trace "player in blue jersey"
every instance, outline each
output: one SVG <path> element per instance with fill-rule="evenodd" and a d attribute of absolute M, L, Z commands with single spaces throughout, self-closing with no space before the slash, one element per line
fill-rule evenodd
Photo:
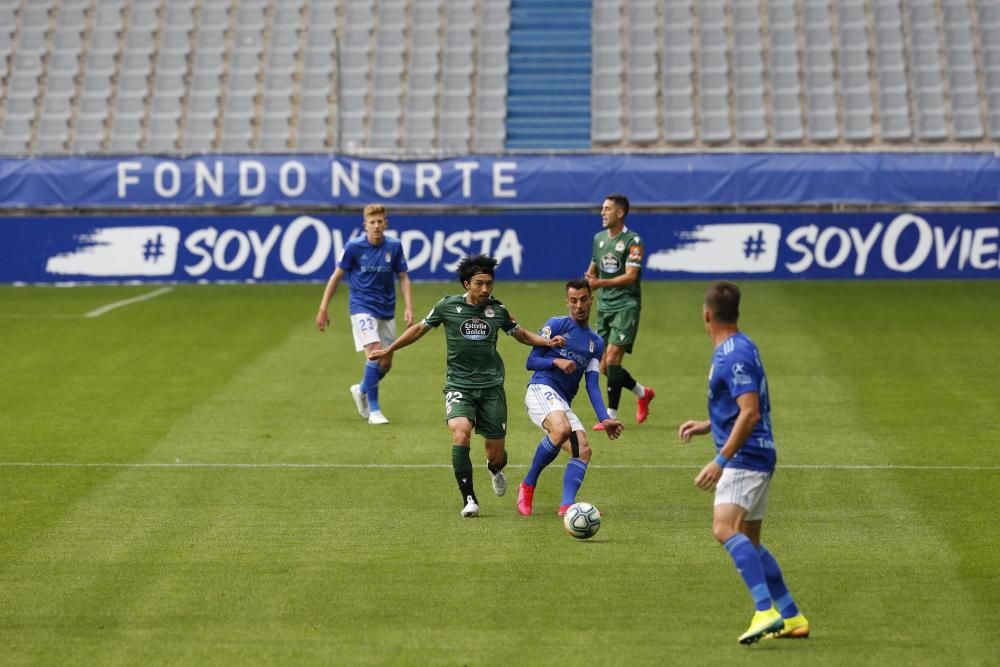
<path fill-rule="evenodd" d="M 715 347 L 709 375 L 708 406 L 709 420 L 687 420 L 679 428 L 680 439 L 688 443 L 693 436 L 711 433 L 718 453 L 699 473 L 694 480 L 697 487 L 706 491 L 715 490 L 713 534 L 731 556 L 753 598 L 756 610 L 749 627 L 738 639 L 741 644 L 752 644 L 763 637 L 806 638 L 810 630 L 808 621 L 800 612 L 786 587 L 777 561 L 759 540 L 776 458 L 767 380 L 757 347 L 738 327 L 740 290 L 734 283 L 720 281 L 713 284 L 706 293 L 703 310 L 704 324 Z"/>
<path fill-rule="evenodd" d="M 533 495 L 539 475 L 557 456 L 561 448 L 571 455 L 563 477 L 563 491 L 559 514 L 563 515 L 574 502 L 585 475 L 592 454 L 583 425 L 570 406 L 579 388 L 581 378 L 585 378 L 588 395 L 599 420 L 610 440 L 618 438 L 623 428 L 622 423 L 610 417 L 603 401 L 599 384 L 600 363 L 604 350 L 604 340 L 588 326 L 593 301 L 591 289 L 586 279 L 575 279 L 566 283 L 566 301 L 570 315 L 550 318 L 540 333 L 545 340 L 560 335 L 566 343 L 562 348 L 533 347 L 525 366 L 534 373 L 528 385 L 525 401 L 530 419 L 546 432 L 536 450 L 530 469 L 519 487 L 517 505 L 518 513 L 527 516 L 532 514 Z"/>
<path fill-rule="evenodd" d="M 343 254 L 326 286 L 316 318 L 316 326 L 322 333 L 330 323 L 328 307 L 340 281 L 347 275 L 349 288 L 349 307 L 356 350 L 368 354 L 391 344 L 396 339 L 395 312 L 396 298 L 394 276 L 398 276 L 399 286 L 404 298 L 404 317 L 408 327 L 413 321 L 411 289 L 406 260 L 400 240 L 385 235 L 388 222 L 385 206 L 372 204 L 365 207 L 363 214 L 365 235 L 346 244 Z M 349 389 L 359 415 L 370 424 L 385 424 L 389 421 L 382 412 L 379 400 L 379 382 L 391 369 L 393 355 L 389 354 L 376 361 L 366 361 L 362 381 Z"/>

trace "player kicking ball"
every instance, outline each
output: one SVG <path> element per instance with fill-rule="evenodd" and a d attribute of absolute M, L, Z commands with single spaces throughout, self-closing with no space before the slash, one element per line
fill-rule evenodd
<path fill-rule="evenodd" d="M 623 430 L 623 424 L 608 415 L 599 387 L 600 363 L 604 350 L 604 340 L 588 326 L 593 300 L 592 293 L 587 279 L 575 279 L 566 284 L 566 299 L 569 315 L 550 318 L 539 335 L 546 340 L 559 336 L 566 342 L 562 348 L 535 346 L 527 357 L 526 368 L 535 372 L 528 384 L 525 402 L 530 419 L 546 433 L 537 447 L 531 466 L 518 491 L 517 509 L 520 514 L 530 516 L 533 511 L 533 496 L 539 475 L 558 455 L 561 448 L 571 456 L 564 473 L 562 498 L 558 514 L 563 516 L 576 499 L 577 493 L 583 482 L 592 453 L 583 425 L 570 406 L 579 388 L 581 378 L 585 378 L 588 396 L 603 429 L 611 440 L 617 439 Z"/>

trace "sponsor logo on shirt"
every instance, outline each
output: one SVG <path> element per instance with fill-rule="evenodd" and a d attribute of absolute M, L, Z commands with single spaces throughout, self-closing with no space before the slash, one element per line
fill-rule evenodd
<path fill-rule="evenodd" d="M 734 386 L 748 385 L 752 383 L 752 377 L 746 372 L 744 363 L 734 363 L 732 371 L 732 381 Z"/>
<path fill-rule="evenodd" d="M 601 269 L 606 273 L 613 273 L 619 271 L 621 267 L 618 257 L 610 253 L 601 257 Z"/>
<path fill-rule="evenodd" d="M 491 331 L 488 322 L 479 318 L 471 318 L 463 322 L 460 326 L 460 330 L 463 337 L 469 340 L 483 340 L 487 338 Z"/>

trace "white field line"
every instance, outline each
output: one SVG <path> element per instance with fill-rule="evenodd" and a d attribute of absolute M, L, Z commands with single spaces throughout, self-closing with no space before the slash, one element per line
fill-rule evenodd
<path fill-rule="evenodd" d="M 143 295 L 138 296 L 110 303 L 95 309 L 84 314 L 83 317 L 88 318 L 96 318 L 112 310 L 135 303 L 155 298 L 172 291 L 173 287 L 164 287 Z"/>
<path fill-rule="evenodd" d="M 220 463 L 198 462 L 151 462 L 147 463 L 111 462 L 56 462 L 0 461 L 0 467 L 47 468 L 113 468 L 136 469 L 451 469 L 452 465 L 440 464 L 319 463 Z M 915 471 L 1000 471 L 1000 466 L 901 465 L 883 464 L 789 464 L 779 466 L 779 469 L 817 470 L 888 471 L 902 470 Z M 698 465 L 666 464 L 638 464 L 634 465 L 595 465 L 590 467 L 597 469 L 638 470 L 697 470 L 703 467 Z M 527 469 L 528 465 L 512 464 L 507 467 Z"/>
<path fill-rule="evenodd" d="M 123 300 L 110 303 L 83 314 L 57 313 L 39 313 L 35 314 L 23 313 L 0 313 L 0 317 L 18 319 L 67 319 L 96 318 L 114 309 L 157 297 L 172 291 L 173 287 L 164 287 L 149 293 Z"/>

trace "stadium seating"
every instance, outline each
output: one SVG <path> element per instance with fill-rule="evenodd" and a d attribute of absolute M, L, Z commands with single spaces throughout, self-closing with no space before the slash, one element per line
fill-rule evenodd
<path fill-rule="evenodd" d="M 574 0 L 512 0 L 511 7 L 506 147 L 512 149 L 589 149 L 591 144 L 591 7 Z"/>
<path fill-rule="evenodd" d="M 1000 0 L 592 0 L 58 0 L 0 0 L 0 155 L 239 152 L 344 152 L 364 155 L 411 156 L 530 150 L 806 149 L 936 147 L 991 149 L 1000 138 Z"/>

